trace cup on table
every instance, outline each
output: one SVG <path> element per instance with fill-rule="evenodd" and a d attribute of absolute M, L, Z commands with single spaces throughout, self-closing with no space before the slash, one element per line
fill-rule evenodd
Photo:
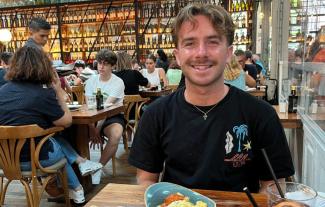
<path fill-rule="evenodd" d="M 279 102 L 279 112 L 281 113 L 285 113 L 287 110 L 287 106 L 286 102 Z"/>
<path fill-rule="evenodd" d="M 91 110 L 92 109 L 96 109 L 96 97 L 94 96 L 86 96 L 86 100 L 87 108 Z"/>
<path fill-rule="evenodd" d="M 310 187 L 300 183 L 288 182 L 281 182 L 279 183 L 283 192 L 285 196 L 285 198 L 281 198 L 281 197 L 275 184 L 276 183 L 273 183 L 267 186 L 267 192 L 270 206 L 274 207 L 289 206 L 309 207 L 313 207 L 314 206 L 316 202 L 317 192 L 313 189 Z"/>

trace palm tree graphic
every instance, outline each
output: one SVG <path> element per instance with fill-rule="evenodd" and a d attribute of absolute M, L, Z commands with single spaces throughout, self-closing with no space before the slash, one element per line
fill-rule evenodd
<path fill-rule="evenodd" d="M 247 137 L 248 135 L 248 129 L 247 125 L 243 124 L 242 125 L 238 126 L 240 127 L 236 126 L 233 128 L 233 132 L 236 133 L 236 137 L 238 140 L 239 141 L 238 146 L 238 152 L 241 152 L 241 141 L 244 141 L 246 135 Z"/>

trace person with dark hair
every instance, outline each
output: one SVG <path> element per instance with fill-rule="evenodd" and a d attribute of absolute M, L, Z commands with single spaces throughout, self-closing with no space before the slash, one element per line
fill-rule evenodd
<path fill-rule="evenodd" d="M 166 74 L 167 72 L 169 67 L 169 63 L 168 58 L 163 49 L 158 49 L 156 55 L 157 53 L 156 67 L 159 68 L 163 68 Z"/>
<path fill-rule="evenodd" d="M 3 85 L 7 82 L 4 78 L 5 74 L 6 74 L 6 70 L 8 69 L 10 65 L 10 61 L 13 55 L 12 53 L 8 52 L 4 52 L 0 54 L 0 88 Z"/>
<path fill-rule="evenodd" d="M 94 96 L 99 88 L 103 96 L 104 101 L 104 105 L 117 104 L 123 104 L 124 92 L 125 87 L 122 79 L 121 79 L 111 72 L 113 68 L 117 62 L 117 57 L 115 53 L 111 51 L 106 49 L 102 49 L 97 53 L 96 58 L 98 66 L 98 74 L 90 77 L 85 83 L 85 96 Z M 91 146 L 99 145 L 102 141 L 102 134 L 109 139 L 101 154 L 99 161 L 104 167 L 117 151 L 119 142 L 126 123 L 123 114 L 119 114 L 102 121 L 96 125 L 98 126 L 96 128 L 94 124 L 90 125 L 91 135 L 90 139 L 92 143 Z M 99 184 L 102 170 L 100 170 L 93 174 L 92 178 L 93 184 Z"/>
<path fill-rule="evenodd" d="M 127 53 L 123 51 L 117 53 L 117 62 L 114 73 L 115 74 L 123 80 L 125 86 L 125 90 L 124 91 L 125 95 L 134 95 L 139 94 L 139 86 L 144 86 L 149 88 L 150 84 L 147 78 L 146 78 L 137 70 L 132 70 L 131 68 L 132 66 L 131 61 L 132 63 L 131 56 Z"/>
<path fill-rule="evenodd" d="M 252 56 L 252 53 L 249 51 L 244 52 L 243 50 L 236 50 L 234 53 L 237 59 L 237 60 L 244 70 L 246 72 L 255 80 L 257 79 L 257 69 L 255 65 L 252 62 L 251 63 L 249 58 L 253 57 Z"/>
<path fill-rule="evenodd" d="M 168 83 L 165 72 L 162 68 L 156 68 L 156 58 L 153 54 L 149 54 L 147 58 L 146 59 L 146 63 L 145 61 L 146 68 L 141 70 L 142 75 L 148 79 L 152 88 L 159 85 L 161 78 L 163 81 L 165 86 L 169 85 L 168 84 Z"/>
<path fill-rule="evenodd" d="M 47 43 L 51 28 L 51 26 L 45 19 L 38 17 L 36 17 L 32 19 L 29 24 L 29 32 L 30 36 L 26 42 L 25 45 L 28 46 L 32 46 L 36 47 L 41 48 Z"/>
<path fill-rule="evenodd" d="M 180 82 L 182 76 L 182 72 L 176 60 L 175 60 L 171 61 L 171 62 L 169 66 L 169 68 L 166 75 L 168 80 L 169 85 L 178 85 Z"/>
<path fill-rule="evenodd" d="M 61 88 L 59 79 L 55 71 L 53 70 L 51 61 L 43 51 L 36 47 L 24 46 L 17 51 L 13 56 L 11 64 L 5 77 L 9 82 L 0 88 L 0 125 L 7 125 L 14 126 L 36 124 L 45 129 L 54 126 L 69 127 L 72 122 L 71 114 L 64 99 L 65 93 Z M 43 146 L 40 153 L 40 161 L 43 167 L 52 165 L 63 158 L 67 159 L 66 167 L 70 198 L 76 203 L 82 203 L 85 201 L 83 188 L 71 166 L 74 163 L 78 164 L 81 175 L 87 175 L 101 168 L 102 165 L 85 159 L 79 156 L 63 137 L 56 135 L 48 140 Z M 24 145 L 20 156 L 22 170 L 30 170 L 30 146 Z M 37 144 L 40 140 L 36 139 Z"/>
<path fill-rule="evenodd" d="M 252 192 L 265 192 L 267 185 L 274 182 L 263 157 L 261 149 L 265 149 L 278 179 L 282 181 L 295 173 L 288 145 L 283 128 L 275 110 L 268 104 L 235 87 L 224 83 L 224 70 L 233 53 L 233 43 L 235 26 L 230 15 L 223 7 L 209 4 L 190 4 L 182 9 L 175 18 L 173 30 L 176 47 L 174 53 L 178 64 L 182 69 L 185 79 L 185 88 L 178 89 L 173 93 L 157 100 L 148 107 L 141 117 L 129 155 L 129 163 L 137 168 L 137 180 L 139 184 L 146 186 L 159 181 L 160 173 L 162 173 L 162 181 L 175 183 L 190 188 L 210 189 L 228 191 L 242 191 L 245 186 Z"/>

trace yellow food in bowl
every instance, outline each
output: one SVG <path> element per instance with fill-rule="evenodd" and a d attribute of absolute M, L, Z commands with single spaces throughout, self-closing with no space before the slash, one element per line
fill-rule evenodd
<path fill-rule="evenodd" d="M 190 202 L 186 200 L 181 200 L 179 201 L 175 201 L 168 205 L 167 207 L 207 207 L 207 204 L 201 201 L 197 201 L 195 205 Z"/>

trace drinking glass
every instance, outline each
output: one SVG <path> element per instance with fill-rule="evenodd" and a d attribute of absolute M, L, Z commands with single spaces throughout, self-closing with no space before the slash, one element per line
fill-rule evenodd
<path fill-rule="evenodd" d="M 269 197 L 270 206 L 278 207 L 278 203 L 281 207 L 280 203 L 284 202 L 291 203 L 289 202 L 297 204 L 294 206 L 308 207 L 312 207 L 314 206 L 316 201 L 317 193 L 315 190 L 310 187 L 300 183 L 288 182 L 280 182 L 279 184 L 285 196 L 285 198 L 281 198 L 281 197 L 275 184 L 276 183 L 273 183 L 267 186 L 267 193 Z M 296 205 L 299 204 L 301 205 Z"/>
<path fill-rule="evenodd" d="M 96 97 L 94 96 L 86 96 L 86 100 L 87 108 L 91 110 L 91 109 L 95 109 L 96 107 Z"/>

